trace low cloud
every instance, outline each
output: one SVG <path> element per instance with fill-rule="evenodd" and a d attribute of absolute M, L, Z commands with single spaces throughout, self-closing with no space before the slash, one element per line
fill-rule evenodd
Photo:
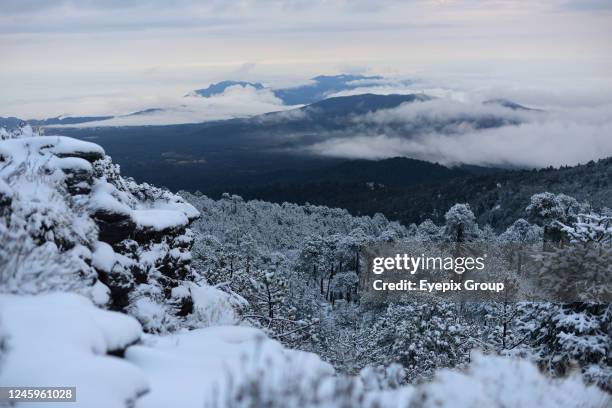
<path fill-rule="evenodd" d="M 192 123 L 252 116 L 274 111 L 280 111 L 294 107 L 284 105 L 271 91 L 266 89 L 258 90 L 251 86 L 244 86 L 237 85 L 228 88 L 221 94 L 206 98 L 200 97 L 190 97 L 172 98 L 155 105 L 146 105 L 142 108 L 153 106 L 157 109 L 136 115 L 125 115 L 126 111 L 112 119 L 101 121 L 83 123 L 75 126 L 81 127 L 110 126 L 168 125 L 174 124 Z M 136 112 L 139 109 L 131 109 Z"/>
<path fill-rule="evenodd" d="M 338 136 L 307 146 L 306 151 L 319 155 L 334 157 L 370 159 L 375 160 L 394 157 L 406 157 L 453 165 L 462 163 L 479 165 L 502 166 L 539 167 L 573 165 L 612 156 L 612 104 L 584 108 L 562 109 L 544 112 L 516 111 L 492 105 L 470 104 L 439 100 L 435 101 L 403 105 L 398 108 L 374 113 L 355 119 L 361 132 L 357 135 Z M 508 121 L 519 120 L 521 124 L 510 124 L 495 128 L 478 129 L 466 122 L 457 120 L 468 115 L 473 118 L 490 115 Z M 429 127 L 422 125 L 429 122 Z"/>
<path fill-rule="evenodd" d="M 381 110 L 356 118 L 354 122 L 362 122 L 367 124 L 388 125 L 398 125 L 410 128 L 417 128 L 430 125 L 450 123 L 455 124 L 467 123 L 477 119 L 497 118 L 509 122 L 516 122 L 535 118 L 537 112 L 511 110 L 494 103 L 477 103 L 469 104 L 450 99 L 437 98 L 429 101 L 402 104 L 398 108 Z"/>

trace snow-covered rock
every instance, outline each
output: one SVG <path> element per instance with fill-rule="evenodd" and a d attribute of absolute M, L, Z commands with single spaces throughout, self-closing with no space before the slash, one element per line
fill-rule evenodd
<path fill-rule="evenodd" d="M 56 140 L 50 150 L 55 155 L 59 157 L 75 157 L 84 159 L 90 162 L 93 162 L 102 158 L 105 156 L 104 148 L 96 144 L 62 136 L 47 136 L 56 139 Z"/>
<path fill-rule="evenodd" d="M 186 226 L 188 223 L 188 219 L 185 214 L 179 211 L 169 210 L 147 209 L 149 210 L 134 210 L 132 216 L 135 221 L 138 228 L 146 230 L 146 229 L 150 229 L 154 231 L 162 231 L 174 228 L 178 228 Z"/>
<path fill-rule="evenodd" d="M 54 291 L 75 291 L 91 298 L 96 303 L 120 310 L 137 311 L 143 308 L 127 306 L 152 302 L 165 314 L 191 314 L 190 301 L 171 299 L 171 289 L 196 278 L 191 266 L 190 250 L 193 240 L 188 224 L 200 215 L 196 209 L 179 196 L 168 191 L 122 177 L 118 168 L 99 145 L 62 136 L 41 136 L 27 126 L 19 131 L 7 132 L 0 142 L 0 239 L 4 244 L 0 251 L 0 292 L 33 294 Z M 171 322 L 173 328 L 181 327 L 180 321 L 164 314 L 160 321 Z M 142 296 L 149 297 L 144 301 L 137 302 Z"/>
<path fill-rule="evenodd" d="M 78 295 L 65 293 L 56 293 L 44 295 L 30 296 L 0 295 L 0 326 L 6 335 L 5 344 L 6 351 L 0 367 L 0 383 L 4 386 L 76 386 L 77 402 L 53 403 L 56 407 L 124 408 L 148 390 L 147 377 L 141 369 L 108 353 L 122 353 L 127 346 L 139 341 L 142 333 L 140 326 L 136 320 L 124 314 L 106 311 L 94 307 L 90 301 Z M 38 403 L 18 405 L 37 407 Z"/>

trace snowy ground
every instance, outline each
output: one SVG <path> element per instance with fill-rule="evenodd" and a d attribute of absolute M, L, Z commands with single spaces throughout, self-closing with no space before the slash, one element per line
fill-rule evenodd
<path fill-rule="evenodd" d="M 296 389 L 303 390 L 320 379 L 333 380 L 334 369 L 313 354 L 285 349 L 280 343 L 269 339 L 257 329 L 234 326 L 220 326 L 181 332 L 166 336 L 144 335 L 138 322 L 129 316 L 99 309 L 84 297 L 68 293 L 31 296 L 0 295 L 0 343 L 5 351 L 0 356 L 0 383 L 4 386 L 77 386 L 77 402 L 53 403 L 54 407 L 110 408 L 132 406 L 147 408 L 223 406 L 228 388 L 253 375 L 264 376 L 260 380 L 272 389 L 297 381 L 302 383 Z M 476 355 L 467 373 L 448 370 L 442 371 L 433 382 L 417 387 L 406 387 L 395 390 L 364 393 L 358 400 L 363 407 L 383 406 L 388 407 L 414 406 L 427 407 L 605 407 L 610 398 L 594 387 L 585 387 L 579 377 L 555 382 L 541 375 L 533 365 L 525 361 Z M 329 404 L 316 406 L 335 406 L 330 392 Z M 18 406 L 42 406 L 37 403 L 26 403 Z M 326 393 L 325 385 L 316 391 Z"/>
<path fill-rule="evenodd" d="M 333 375 L 333 368 L 322 361 L 314 354 L 284 349 L 280 343 L 269 339 L 257 329 L 234 326 L 222 326 L 188 331 L 166 336 L 143 335 L 140 325 L 135 319 L 124 314 L 98 309 L 87 299 L 78 295 L 65 293 L 35 296 L 0 295 L 0 334 L 4 339 L 8 353 L 1 359 L 0 382 L 3 386 L 77 386 L 77 403 L 54 403 L 54 406 L 101 408 L 124 407 L 139 396 L 136 406 L 140 408 L 161 408 L 175 406 L 186 408 L 202 408 L 215 394 L 223 391 L 223 381 L 242 372 L 266 365 L 281 366 L 287 364 L 288 358 L 307 376 Z M 125 354 L 125 358 L 113 357 L 109 352 Z M 23 406 L 40 406 L 34 402 Z"/>

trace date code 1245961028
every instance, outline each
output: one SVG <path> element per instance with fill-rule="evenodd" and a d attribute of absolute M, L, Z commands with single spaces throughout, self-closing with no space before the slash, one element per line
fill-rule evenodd
<path fill-rule="evenodd" d="M 26 402 L 57 402 L 61 401 L 66 402 L 76 402 L 76 387 L 0 387 L 0 403 L 5 402 L 15 402 L 19 401 Z"/>

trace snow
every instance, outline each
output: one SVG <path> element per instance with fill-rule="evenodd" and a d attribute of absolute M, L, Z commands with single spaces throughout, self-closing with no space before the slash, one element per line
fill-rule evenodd
<path fill-rule="evenodd" d="M 4 156 L 11 157 L 15 163 L 20 163 L 29 158 L 33 163 L 37 160 L 30 155 L 34 152 L 43 154 L 47 151 L 54 155 L 62 157 L 73 157 L 89 159 L 95 159 L 104 157 L 105 153 L 103 148 L 96 144 L 75 139 L 63 136 L 28 136 L 24 134 L 19 138 L 3 140 L 0 149 L 0 153 Z"/>
<path fill-rule="evenodd" d="M 235 324 L 238 320 L 233 305 L 232 301 L 227 293 L 210 286 L 190 283 L 190 291 L 193 302 L 195 320 L 206 326 L 213 325 L 226 325 Z"/>
<path fill-rule="evenodd" d="M 139 229 L 146 230 L 162 231 L 175 228 L 186 227 L 190 221 L 198 217 L 199 213 L 192 205 L 175 200 L 182 200 L 175 196 L 173 201 L 171 196 L 168 201 L 162 199 L 147 203 L 141 203 L 137 202 L 131 197 L 120 191 L 114 186 L 106 181 L 98 180 L 94 184 L 90 198 L 89 205 L 90 209 L 95 212 L 100 211 L 115 214 L 119 214 L 131 217 Z"/>
<path fill-rule="evenodd" d="M 467 373 L 462 373 L 455 370 L 442 370 L 433 382 L 423 385 L 415 396 L 417 400 L 425 401 L 422 407 L 452 407 L 465 408 L 478 406 L 515 408 L 528 407 L 550 408 L 575 407 L 604 407 L 611 402 L 609 396 L 594 386 L 586 386 L 578 376 L 560 380 L 553 380 L 542 375 L 534 364 L 524 360 L 482 355 L 475 352 Z"/>
<path fill-rule="evenodd" d="M 110 300 L 110 290 L 108 287 L 98 280 L 92 287 L 90 290 L 90 297 L 95 305 L 99 306 L 103 306 L 107 305 Z"/>
<path fill-rule="evenodd" d="M 102 147 L 94 143 L 79 140 L 63 136 L 41 136 L 36 139 L 44 139 L 51 138 L 55 140 L 50 150 L 54 154 L 60 156 L 74 156 L 79 157 L 85 155 L 100 158 L 106 155 Z"/>
<path fill-rule="evenodd" d="M 94 211 L 101 211 L 115 214 L 119 214 L 127 216 L 131 215 L 132 210 L 128 205 L 123 203 L 116 198 L 113 193 L 117 194 L 116 188 L 109 183 L 101 181 L 99 181 L 94 184 L 90 199 L 90 208 Z"/>
<path fill-rule="evenodd" d="M 178 299 L 189 298 L 190 296 L 190 291 L 188 287 L 184 285 L 180 285 L 171 289 L 171 297 L 174 299 Z"/>
<path fill-rule="evenodd" d="M 4 196 L 5 197 L 12 197 L 13 193 L 13 191 L 11 187 L 2 179 L 0 177 L 0 197 Z"/>
<path fill-rule="evenodd" d="M 77 402 L 53 403 L 54 407 L 114 408 L 125 407 L 127 401 L 132 400 L 147 390 L 146 377 L 138 368 L 121 359 L 107 355 L 107 352 L 120 349 L 139 340 L 142 330 L 134 319 L 123 314 L 97 309 L 85 298 L 75 294 L 57 293 L 48 295 L 26 296 L 0 295 L 0 323 L 7 334 L 8 351 L 3 358 L 0 374 L 0 383 L 4 386 L 77 386 Z M 19 405 L 36 407 L 41 404 L 32 403 Z"/>
<path fill-rule="evenodd" d="M 192 205 L 186 202 L 172 201 L 167 202 L 163 201 L 157 201 L 154 205 L 155 208 L 159 210 L 177 210 L 183 212 L 189 220 L 193 220 L 199 217 L 200 215 L 199 211 Z"/>
<path fill-rule="evenodd" d="M 409 386 L 403 386 L 405 387 L 389 390 L 367 392 L 365 395 L 365 403 L 364 405 L 370 408 L 403 408 L 411 406 L 411 399 L 414 394 L 414 388 Z"/>
<path fill-rule="evenodd" d="M 111 271 L 116 262 L 116 255 L 112 248 L 109 244 L 102 242 L 98 241 L 96 244 L 95 249 L 92 255 L 92 264 L 96 269 L 107 272 Z"/>
<path fill-rule="evenodd" d="M 28 156 L 30 150 L 28 141 L 40 139 L 38 138 L 26 138 L 22 139 L 12 139 L 2 140 L 0 144 L 0 157 L 4 157 L 3 161 L 8 163 L 3 164 L 2 173 L 7 178 L 15 171 L 19 164 L 23 163 Z"/>
<path fill-rule="evenodd" d="M 163 331 L 166 316 L 167 312 L 163 305 L 160 304 L 147 297 L 141 297 L 133 302 L 128 309 L 131 315 L 133 316 L 141 323 L 145 330 L 155 332 L 159 332 Z"/>
<path fill-rule="evenodd" d="M 157 231 L 162 231 L 174 228 L 186 226 L 189 222 L 187 217 L 183 212 L 172 210 L 165 210 L 150 209 L 146 210 L 134 210 L 132 213 L 132 218 L 140 229 L 151 229 Z"/>
<path fill-rule="evenodd" d="M 0 371 L 0 383 L 4 386 L 77 386 L 77 402 L 55 403 L 57 407 L 109 408 L 131 406 L 138 408 L 200 408 L 216 401 L 223 403 L 242 381 L 259 378 L 263 385 L 262 390 L 290 402 L 299 397 L 276 392 L 289 383 L 300 392 L 309 392 L 316 383 L 322 401 L 334 401 L 334 369 L 315 354 L 287 349 L 254 327 L 221 326 L 178 332 L 168 335 L 143 335 L 137 321 L 129 316 L 96 308 L 84 297 L 67 292 L 33 296 L 0 295 L 0 333 L 6 344 Z M 610 396 L 593 386 L 585 386 L 579 377 L 556 380 L 544 377 L 531 362 L 475 353 L 467 371 L 447 370 L 440 371 L 434 381 L 416 386 L 382 391 L 374 389 L 365 392 L 362 407 L 401 407 L 405 406 L 470 408 L 480 406 L 514 408 L 537 406 L 541 408 L 609 406 Z M 110 351 L 125 350 L 124 358 L 109 356 Z M 141 304 L 143 310 L 149 308 L 144 297 Z M 198 296 L 211 294 L 202 288 Z M 19 405 L 37 407 L 36 403 Z"/>
<path fill-rule="evenodd" d="M 91 163 L 84 159 L 77 157 L 62 157 L 64 158 L 56 157 L 52 157 L 49 162 L 49 166 L 59 168 L 63 170 L 73 170 L 85 172 L 92 173 L 93 169 Z"/>
<path fill-rule="evenodd" d="M 165 408 L 173 406 L 184 408 L 200 408 L 210 403 L 213 393 L 223 393 L 225 382 L 231 375 L 244 375 L 245 361 L 251 361 L 250 368 L 274 365 L 281 366 L 287 364 L 287 355 L 290 355 L 294 371 L 299 370 L 304 373 L 304 377 L 322 375 L 333 375 L 333 369 L 312 353 L 285 350 L 280 343 L 266 338 L 264 334 L 257 329 L 233 326 L 220 326 L 191 331 L 164 337 L 147 337 L 144 345 L 131 346 L 126 352 L 126 359 L 147 372 L 152 391 L 137 401 L 136 408 Z"/>
<path fill-rule="evenodd" d="M 26 131 L 26 137 L 9 139 L 0 141 L 0 154 L 4 159 L 0 172 L 1 188 L 11 194 L 10 212 L 11 222 L 0 221 L 0 236 L 3 242 L 0 252 L 0 264 L 12 273 L 4 291 L 23 293 L 32 293 L 62 289 L 77 289 L 88 284 L 88 279 L 95 273 L 87 263 L 90 253 L 87 244 L 96 231 L 94 222 L 80 208 L 77 200 L 68 199 L 64 191 L 66 175 L 57 165 L 76 166 L 90 170 L 91 166 L 81 159 L 75 158 L 60 159 L 52 155 L 50 150 L 64 139 L 60 137 L 27 136 L 31 134 Z M 86 150 L 82 145 L 75 143 L 80 150 Z M 64 143 L 66 151 L 69 144 Z"/>
<path fill-rule="evenodd" d="M 167 245 L 160 243 L 154 243 L 147 249 L 142 250 L 139 254 L 138 259 L 141 264 L 147 266 L 153 267 L 157 261 L 165 256 L 167 249 Z"/>

